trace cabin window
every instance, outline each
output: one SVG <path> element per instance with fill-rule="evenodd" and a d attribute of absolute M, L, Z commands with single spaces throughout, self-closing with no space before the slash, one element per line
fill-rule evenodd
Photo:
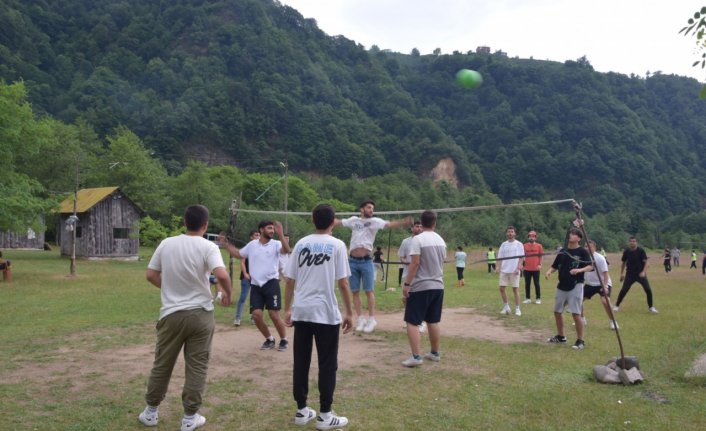
<path fill-rule="evenodd" d="M 116 239 L 128 239 L 129 237 L 130 229 L 128 228 L 114 228 L 113 231 L 113 238 Z"/>

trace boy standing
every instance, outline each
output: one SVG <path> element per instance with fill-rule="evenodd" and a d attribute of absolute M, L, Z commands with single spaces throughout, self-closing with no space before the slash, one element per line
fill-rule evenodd
<path fill-rule="evenodd" d="M 547 280 L 554 271 L 559 271 L 559 279 L 555 299 L 554 313 L 557 329 L 557 335 L 549 339 L 549 343 L 566 343 L 566 338 L 564 334 L 564 326 L 562 314 L 566 304 L 572 314 L 575 324 L 577 335 L 577 339 L 572 348 L 577 350 L 585 348 L 584 335 L 584 325 L 581 316 L 581 311 L 583 299 L 583 292 L 584 274 L 593 270 L 589 253 L 585 248 L 580 247 L 579 243 L 583 236 L 579 229 L 573 228 L 569 232 L 567 247 L 560 250 L 546 274 Z"/>
<path fill-rule="evenodd" d="M 350 271 L 345 243 L 331 236 L 335 218 L 335 210 L 331 205 L 323 204 L 313 209 L 312 216 L 316 231 L 298 241 L 294 248 L 294 252 L 285 269 L 286 284 L 285 295 L 285 325 L 294 327 L 294 339 L 293 394 L 298 410 L 293 421 L 298 425 L 305 425 L 316 417 L 316 428 L 322 430 L 336 429 L 347 425 L 348 419 L 335 414 L 331 409 L 336 382 L 337 362 L 340 328 L 346 334 L 352 329 L 352 311 L 348 281 Z M 319 375 L 320 411 L 319 415 L 307 405 L 308 389 L 308 379 L 314 339 L 317 348 Z M 341 316 L 336 298 L 334 286 L 337 281 L 345 309 L 345 317 Z"/>

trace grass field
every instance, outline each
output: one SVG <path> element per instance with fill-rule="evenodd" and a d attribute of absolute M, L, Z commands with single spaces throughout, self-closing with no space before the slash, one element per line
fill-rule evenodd
<path fill-rule="evenodd" d="M 442 338 L 442 365 L 408 369 L 394 364 L 387 373 L 373 375 L 365 365 L 351 369 L 340 369 L 334 409 L 351 419 L 349 430 L 706 430 L 706 377 L 684 377 L 694 361 L 706 351 L 706 278 L 686 265 L 665 274 L 654 252 L 649 276 L 660 315 L 648 315 L 644 292 L 635 284 L 617 315 L 626 354 L 638 356 L 647 381 L 635 386 L 601 385 L 592 379 L 592 368 L 620 352 L 597 298 L 586 304 L 588 322 L 585 351 L 545 344 L 541 338 L 529 343 L 504 344 L 461 337 Z M 143 279 L 150 250 L 144 249 L 140 262 L 78 261 L 78 278 L 67 278 L 70 263 L 53 252 L 5 251 L 5 256 L 13 261 L 14 282 L 0 284 L 0 430 L 136 430 L 145 428 L 135 420 L 144 405 L 143 394 L 151 362 L 134 364 L 136 374 L 110 375 L 114 355 L 125 347 L 154 344 L 154 326 L 159 306 L 159 292 Z M 234 368 L 228 378 L 209 382 L 202 411 L 210 419 L 204 430 L 267 430 L 300 429 L 290 422 L 294 408 L 289 381 L 265 393 L 260 386 Z M 445 307 L 469 307 L 503 321 L 511 328 L 525 328 L 550 336 L 555 333 L 552 311 L 555 280 L 543 281 L 543 305 L 524 305 L 522 317 L 502 316 L 496 276 L 487 274 L 484 263 L 466 268 L 466 288 L 455 289 L 455 268 L 447 264 Z M 177 429 L 182 405 L 178 397 L 168 396 L 161 410 L 162 421 L 156 429 Z M 399 293 L 379 292 L 378 305 L 382 311 L 400 311 Z M 385 343 L 408 350 L 406 336 L 402 333 L 381 333 Z M 232 311 L 217 307 L 218 326 L 231 327 Z M 618 256 L 610 256 L 613 280 L 618 279 Z M 312 406 L 318 407 L 316 385 L 311 385 Z M 567 314 L 568 341 L 576 339 Z M 98 356 L 102 363 L 90 362 Z"/>

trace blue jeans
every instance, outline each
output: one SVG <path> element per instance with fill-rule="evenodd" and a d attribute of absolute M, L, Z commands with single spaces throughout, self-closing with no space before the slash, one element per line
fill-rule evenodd
<path fill-rule="evenodd" d="M 364 292 L 370 292 L 374 291 L 375 274 L 373 261 L 370 258 L 366 259 L 349 257 L 349 263 L 351 274 L 349 281 L 351 292 L 358 292 L 361 287 L 360 285 L 362 280 Z"/>
<path fill-rule="evenodd" d="M 241 291 L 236 307 L 236 312 L 235 319 L 241 319 L 242 313 L 243 308 L 249 294 L 250 290 L 250 280 L 243 278 L 241 281 Z"/>

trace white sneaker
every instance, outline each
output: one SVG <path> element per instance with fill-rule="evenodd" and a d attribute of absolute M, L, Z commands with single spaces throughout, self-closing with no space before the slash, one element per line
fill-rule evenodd
<path fill-rule="evenodd" d="M 535 304 L 540 304 L 542 303 L 541 299 L 537 298 L 539 299 L 536 299 Z"/>
<path fill-rule="evenodd" d="M 657 309 L 654 307 L 650 307 L 648 311 L 653 314 L 657 314 L 659 313 Z"/>
<path fill-rule="evenodd" d="M 221 291 L 219 291 L 215 299 L 215 302 L 219 304 L 223 297 L 223 292 Z"/>
<path fill-rule="evenodd" d="M 511 311 L 509 305 L 505 304 L 503 308 L 500 313 L 501 314 L 505 315 L 509 315 Z"/>
<path fill-rule="evenodd" d="M 613 310 L 614 312 L 618 312 L 619 310 L 619 306 L 615 305 L 614 307 L 613 305 Z"/>
<path fill-rule="evenodd" d="M 438 353 L 435 354 L 430 352 L 423 356 L 423 358 L 434 362 L 439 362 L 440 360 L 440 354 Z"/>
<path fill-rule="evenodd" d="M 196 413 L 192 419 L 182 418 L 181 431 L 189 431 L 202 427 L 206 422 L 206 418 L 200 414 Z"/>
<path fill-rule="evenodd" d="M 402 362 L 402 365 L 406 367 L 411 367 L 409 368 L 421 366 L 423 363 L 423 359 L 421 358 L 417 359 L 413 356 L 410 356 L 409 358 Z"/>
<path fill-rule="evenodd" d="M 610 329 L 613 330 L 619 329 L 619 326 L 616 320 L 615 324 L 611 319 L 610 324 Z"/>
<path fill-rule="evenodd" d="M 241 319 L 235 319 L 233 323 L 234 326 L 239 327 L 241 324 Z"/>
<path fill-rule="evenodd" d="M 519 306 L 518 305 L 515 309 L 514 315 L 515 314 L 517 316 L 521 316 L 522 314 Z"/>
<path fill-rule="evenodd" d="M 357 324 L 355 330 L 357 332 L 362 332 L 363 330 L 366 325 L 366 321 L 365 317 L 361 316 L 360 315 L 357 319 Z"/>
<path fill-rule="evenodd" d="M 316 414 L 315 410 L 307 406 L 303 409 L 298 411 L 295 415 L 294 423 L 297 425 L 306 425 L 310 421 L 316 418 Z"/>
<path fill-rule="evenodd" d="M 337 429 L 345 426 L 348 424 L 348 420 L 346 417 L 338 416 L 332 410 L 325 420 L 320 414 L 317 418 L 316 428 L 319 430 L 324 430 Z"/>
<path fill-rule="evenodd" d="M 150 412 L 147 406 L 140 414 L 138 418 L 140 422 L 144 425 L 148 427 L 152 427 L 157 426 L 158 422 L 158 411 Z"/>
<path fill-rule="evenodd" d="M 419 325 L 419 330 L 420 334 L 423 334 L 427 332 L 427 326 L 426 322 L 423 321 L 421 325 Z"/>
<path fill-rule="evenodd" d="M 530 304 L 532 302 L 531 299 L 528 298 L 524 300 L 523 303 L 526 304 Z"/>
<path fill-rule="evenodd" d="M 366 333 L 372 333 L 377 325 L 377 322 L 375 318 L 371 316 L 371 317 L 368 318 L 367 322 L 364 327 L 363 332 Z"/>

